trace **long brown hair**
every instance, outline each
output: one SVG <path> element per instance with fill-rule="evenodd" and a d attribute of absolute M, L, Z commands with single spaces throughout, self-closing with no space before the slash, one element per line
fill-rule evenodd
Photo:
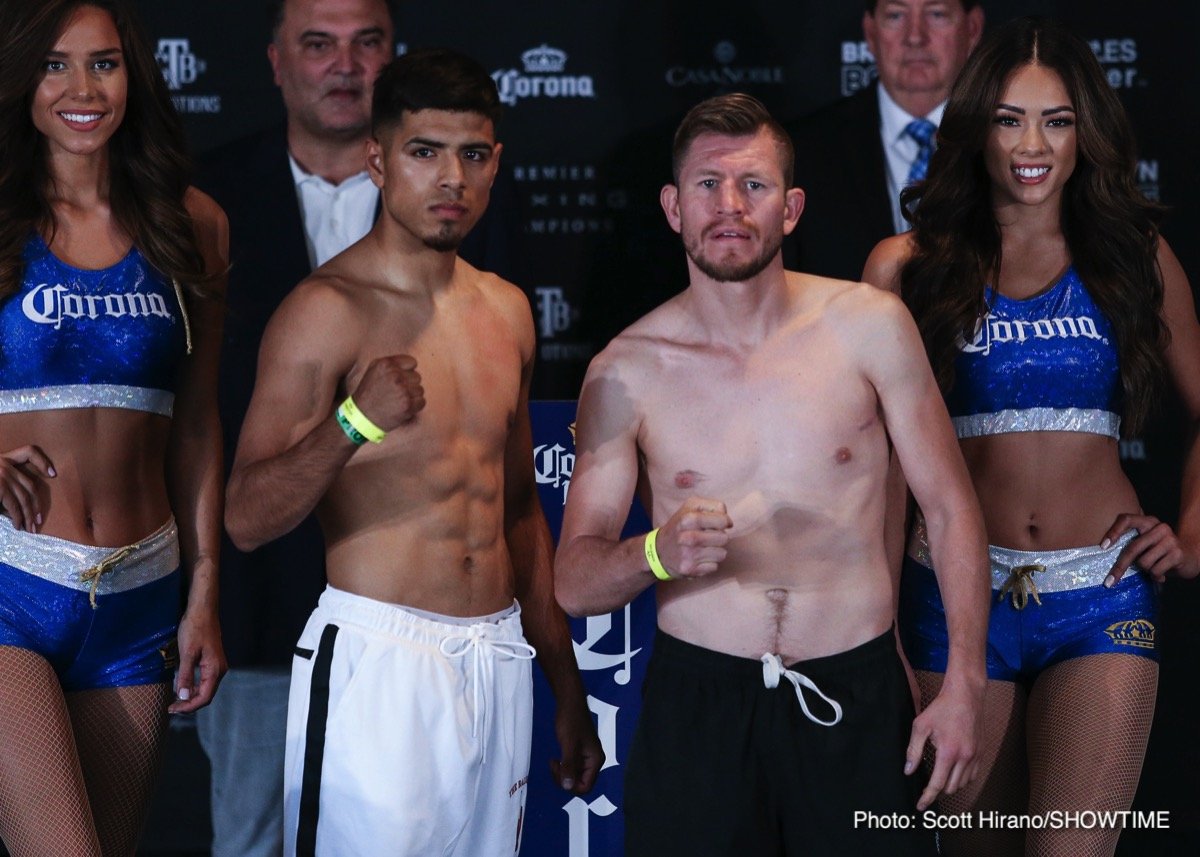
<path fill-rule="evenodd" d="M 121 41 L 128 81 L 126 114 L 109 142 L 109 203 L 116 222 L 130 237 L 150 264 L 168 279 L 175 279 L 197 294 L 206 278 L 205 266 L 184 201 L 190 173 L 182 126 L 173 108 L 158 63 L 124 0 L 0 0 L 0 31 L 5 34 L 0 50 L 0 171 L 0 300 L 17 291 L 24 269 L 22 250 L 33 231 L 54 233 L 54 216 L 46 195 L 51 179 L 48 171 L 45 142 L 31 120 L 32 100 L 44 74 L 46 56 L 78 8 L 91 5 L 111 15 Z"/>
<path fill-rule="evenodd" d="M 1135 141 L 1125 112 L 1089 46 L 1052 20 L 1022 17 L 994 29 L 971 55 L 951 91 L 926 181 L 905 190 L 900 198 L 913 227 L 915 251 L 901 273 L 901 292 L 918 323 L 934 371 L 943 392 L 952 387 L 959 340 L 970 341 L 984 312 L 987 277 L 1001 270 L 1002 240 L 993 212 L 990 180 L 984 163 L 984 150 L 997 105 L 1013 72 L 1033 63 L 1058 73 L 1075 109 L 1078 150 L 1075 167 L 1062 195 L 1061 224 L 1072 262 L 1096 304 L 1114 326 L 1123 388 L 1123 432 L 1136 432 L 1142 425 L 1164 376 L 1164 350 L 1169 335 L 1161 317 L 1163 290 L 1156 259 L 1161 207 L 1142 196 L 1135 183 Z"/>

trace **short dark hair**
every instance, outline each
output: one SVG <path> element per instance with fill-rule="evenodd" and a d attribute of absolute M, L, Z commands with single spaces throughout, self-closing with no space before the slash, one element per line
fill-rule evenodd
<path fill-rule="evenodd" d="M 873 16 L 880 2 L 884 0 L 865 0 L 865 12 Z M 964 11 L 968 12 L 975 7 L 979 5 L 979 0 L 959 0 Z"/>
<path fill-rule="evenodd" d="M 382 70 L 374 86 L 371 123 L 372 133 L 377 136 L 381 128 L 400 123 L 404 111 L 415 112 L 428 109 L 481 114 L 492 122 L 494 129 L 498 124 L 503 111 L 494 80 L 476 60 L 446 47 L 412 51 L 394 60 Z"/>
<path fill-rule="evenodd" d="M 271 42 L 276 40 L 279 30 L 282 25 L 288 0 L 266 0 L 265 8 L 266 12 L 267 31 Z M 397 16 L 397 10 L 398 0 L 382 0 L 394 25 Z"/>
<path fill-rule="evenodd" d="M 728 136 L 751 136 L 766 127 L 776 142 L 786 187 L 792 187 L 794 168 L 794 149 L 790 136 L 771 115 L 763 103 L 753 96 L 743 93 L 731 93 L 706 99 L 693 107 L 682 120 L 675 133 L 672 151 L 672 172 L 675 183 L 678 184 L 681 165 L 691 145 L 697 137 L 708 132 Z"/>

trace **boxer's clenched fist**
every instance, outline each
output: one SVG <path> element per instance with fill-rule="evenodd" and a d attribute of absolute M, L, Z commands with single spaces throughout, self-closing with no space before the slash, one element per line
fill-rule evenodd
<path fill-rule="evenodd" d="M 367 418 L 382 430 L 389 431 L 413 419 L 426 405 L 416 360 L 408 355 L 399 354 L 376 358 L 369 365 L 352 394 L 357 407 Z"/>
<path fill-rule="evenodd" d="M 715 572 L 726 556 L 726 546 L 729 540 L 728 530 L 732 525 L 724 503 L 714 499 L 690 496 L 659 530 L 656 546 L 660 560 L 671 575 L 681 577 L 701 577 Z"/>

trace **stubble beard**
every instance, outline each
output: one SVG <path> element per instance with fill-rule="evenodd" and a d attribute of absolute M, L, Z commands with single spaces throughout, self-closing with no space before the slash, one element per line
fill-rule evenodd
<path fill-rule="evenodd" d="M 783 235 L 777 235 L 765 242 L 760 253 L 756 257 L 744 262 L 731 261 L 727 262 L 717 261 L 706 257 L 703 252 L 703 237 L 684 239 L 685 252 L 700 271 L 716 282 L 742 282 L 752 279 L 766 268 L 781 248 Z"/>
<path fill-rule="evenodd" d="M 422 237 L 422 241 L 425 246 L 437 252 L 448 252 L 457 251 L 466 235 L 457 231 L 454 224 L 443 224 L 436 234 Z"/>

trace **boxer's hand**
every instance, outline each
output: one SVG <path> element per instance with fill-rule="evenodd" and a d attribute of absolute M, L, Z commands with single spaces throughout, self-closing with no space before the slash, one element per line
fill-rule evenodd
<path fill-rule="evenodd" d="M 367 418 L 382 430 L 389 431 L 413 419 L 426 406 L 420 375 L 416 370 L 417 362 L 413 357 L 400 354 L 377 358 L 370 363 L 352 394 L 357 407 Z"/>
<path fill-rule="evenodd" d="M 727 513 L 725 504 L 715 499 L 690 496 L 659 530 L 656 543 L 657 553 L 664 566 L 673 577 L 701 577 L 715 572 L 726 556 L 726 547 L 732 522 Z"/>

